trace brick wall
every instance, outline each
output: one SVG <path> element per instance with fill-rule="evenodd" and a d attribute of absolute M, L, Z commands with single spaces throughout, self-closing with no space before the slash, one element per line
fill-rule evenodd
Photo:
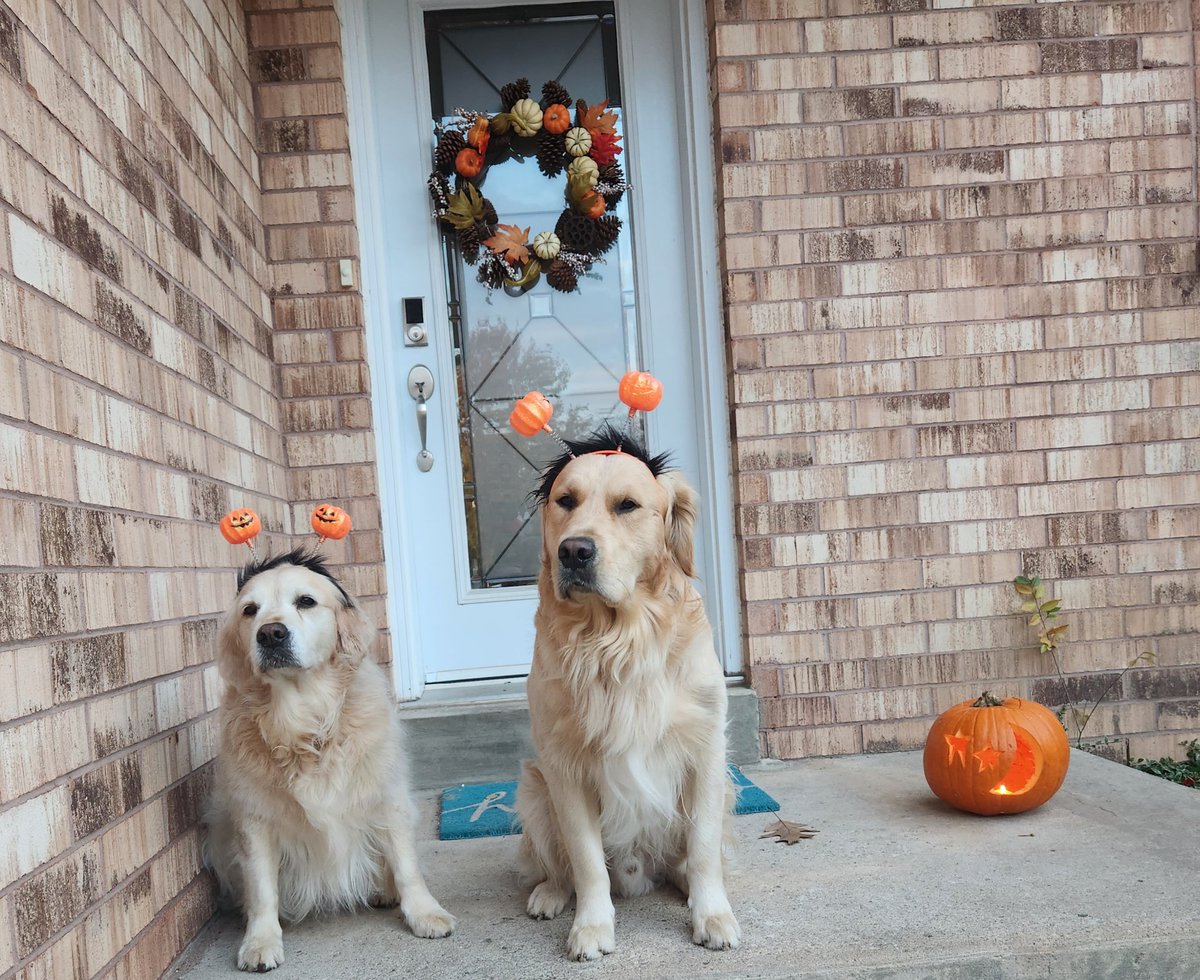
<path fill-rule="evenodd" d="M 350 512 L 355 532 L 342 542 L 324 546 L 342 567 L 339 573 L 380 626 L 385 628 L 383 556 L 360 281 L 338 12 L 334 6 L 303 0 L 247 0 L 251 71 L 257 110 L 256 146 L 262 167 L 263 215 L 273 287 L 274 352 L 278 366 L 288 494 L 297 533 L 307 533 L 312 507 L 329 499 Z M 382 663 L 391 659 L 386 629 L 381 629 L 375 653 Z M 341 287 L 340 260 L 349 260 L 353 286 Z"/>
<path fill-rule="evenodd" d="M 0 552 L 0 874 L 0 977 L 158 977 L 214 909 L 211 882 L 200 871 L 198 818 L 213 753 L 217 680 L 210 662 L 217 619 L 230 600 L 231 566 L 247 556 L 223 542 L 213 524 L 233 505 L 251 505 L 263 518 L 266 546 L 290 543 L 293 529 L 309 540 L 308 513 L 316 499 L 332 499 L 350 508 L 359 529 L 348 542 L 325 546 L 334 560 L 353 559 L 349 583 L 368 597 L 380 594 L 379 551 L 359 298 L 351 289 L 332 296 L 330 260 L 355 253 L 341 86 L 334 80 L 293 87 L 275 81 L 338 77 L 337 19 L 330 9 L 247 14 L 239 0 L 108 0 L 58 5 L 40 0 L 0 0 L 0 517 L 9 529 Z M 317 117 L 295 119 L 298 95 Z"/>
<path fill-rule="evenodd" d="M 1021 617 L 1013 615 L 1009 581 L 1022 571 L 1047 577 L 1071 614 L 1064 655 L 1075 697 L 1099 697 L 1125 662 L 1147 648 L 1159 666 L 1131 671 L 1091 722 L 1090 735 L 1122 734 L 1135 755 L 1178 753 L 1179 738 L 1200 733 L 1200 478 L 1200 317 L 1197 312 L 1196 86 L 1192 10 L 1187 0 L 1022 3 L 957 0 L 710 0 L 726 297 L 731 359 L 748 662 L 763 705 L 766 749 L 782 757 L 917 747 L 936 712 L 985 688 L 1057 703 L 1062 696 Z"/>

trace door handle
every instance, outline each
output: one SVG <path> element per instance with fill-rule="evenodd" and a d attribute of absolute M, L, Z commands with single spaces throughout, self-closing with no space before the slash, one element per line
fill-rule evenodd
<path fill-rule="evenodd" d="M 416 402 L 417 421 L 421 448 L 415 459 L 420 472 L 430 472 L 434 462 L 434 458 L 427 448 L 428 406 L 428 397 L 432 395 L 434 388 L 434 379 L 429 369 L 423 365 L 415 365 L 409 372 L 407 384 L 409 394 Z"/>

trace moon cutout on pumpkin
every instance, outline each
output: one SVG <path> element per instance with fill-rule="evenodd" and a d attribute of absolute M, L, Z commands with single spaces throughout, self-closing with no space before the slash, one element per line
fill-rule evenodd
<path fill-rule="evenodd" d="M 994 795 L 1021 795 L 1030 791 L 1037 783 L 1043 769 L 1043 758 L 1040 748 L 1027 732 L 1018 726 L 1013 726 L 1013 731 L 1016 741 L 1016 753 L 1012 764 L 999 781 L 989 792 Z"/>

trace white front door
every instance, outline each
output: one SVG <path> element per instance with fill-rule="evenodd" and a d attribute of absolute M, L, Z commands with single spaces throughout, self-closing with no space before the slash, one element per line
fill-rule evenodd
<path fill-rule="evenodd" d="M 416 698 L 426 683 L 525 675 L 531 662 L 540 542 L 538 516 L 527 498 L 539 469 L 558 452 L 550 436 L 521 439 L 506 423 L 513 402 L 531 388 L 545 392 L 556 405 L 555 426 L 571 439 L 625 413 L 616 396 L 618 379 L 629 368 L 649 369 L 663 381 L 667 396 L 645 424 L 652 451 L 670 450 L 677 465 L 704 494 L 703 526 L 697 536 L 703 590 L 729 673 L 740 668 L 721 339 L 716 313 L 713 220 L 709 160 L 688 142 L 699 118 L 707 126 L 703 87 L 697 104 L 684 97 L 704 70 L 704 51 L 688 52 L 700 4 L 670 0 L 527 4 L 517 8 L 458 0 L 360 0 L 346 5 L 346 51 L 388 577 L 398 692 Z M 501 85 L 528 76 L 537 100 L 542 82 L 553 78 L 591 105 L 607 98 L 618 113 L 626 151 L 620 159 L 634 188 L 615 208 L 624 226 L 618 242 L 573 294 L 555 291 L 544 281 L 520 296 L 486 290 L 432 217 L 426 178 L 432 168 L 433 121 L 453 116 L 457 108 L 499 112 Z M 563 206 L 565 175 L 546 179 L 532 156 L 491 166 L 481 188 L 506 224 L 551 231 Z M 420 462 L 419 404 L 408 383 L 424 378 L 428 369 L 426 453 Z M 418 319 L 426 337 L 421 345 L 405 344 L 406 330 Z M 700 152 L 711 153 L 706 130 Z"/>

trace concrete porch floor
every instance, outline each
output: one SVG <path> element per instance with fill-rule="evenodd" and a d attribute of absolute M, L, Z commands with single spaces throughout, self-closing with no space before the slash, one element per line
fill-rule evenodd
<path fill-rule="evenodd" d="M 1076 751 L 1064 787 L 1044 808 L 1025 815 L 985 818 L 954 812 L 929 794 L 916 752 L 746 766 L 747 774 L 781 802 L 783 816 L 820 829 L 818 837 L 789 846 L 758 838 L 770 815 L 736 817 L 737 855 L 727 883 L 744 935 L 740 949 L 717 954 L 691 944 L 687 912 L 678 893 L 666 888 L 639 900 L 617 900 L 617 952 L 593 964 L 570 963 L 563 956 L 572 910 L 552 922 L 533 922 L 523 913 L 526 894 L 514 872 L 517 837 L 442 843 L 433 838 L 434 797 L 427 799 L 421 831 L 422 863 L 434 895 L 461 920 L 455 936 L 445 940 L 417 940 L 387 912 L 369 912 L 313 921 L 283 930 L 287 961 L 275 976 L 322 980 L 400 977 L 443 978 L 708 977 L 815 978 L 1135 978 L 1183 980 L 1200 977 L 1200 792 Z M 185 954 L 171 976 L 196 980 L 233 976 L 241 922 L 217 918 Z"/>

